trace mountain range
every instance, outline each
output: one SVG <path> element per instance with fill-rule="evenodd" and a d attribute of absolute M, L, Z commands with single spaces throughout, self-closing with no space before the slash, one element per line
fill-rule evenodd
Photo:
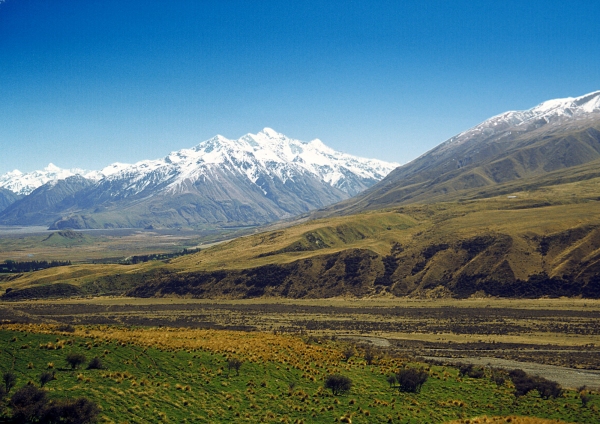
<path fill-rule="evenodd" d="M 318 212 L 315 216 L 320 217 L 335 214 L 350 214 L 368 210 L 375 210 L 396 205 L 415 203 L 431 203 L 440 201 L 477 199 L 539 186 L 600 176 L 600 90 L 580 97 L 551 100 L 525 111 L 510 111 L 493 117 L 472 128 L 453 137 L 409 163 L 397 168 L 379 183 L 355 197 Z"/>
<path fill-rule="evenodd" d="M 21 276 L 10 283 L 16 289 L 2 296 L 7 299 L 84 294 L 114 293 L 135 296 L 179 296 L 240 298 L 266 296 L 306 298 L 341 296 L 406 296 L 445 297 L 494 296 L 517 297 L 563 296 L 600 298 L 600 91 L 579 97 L 547 101 L 529 110 L 503 113 L 459 134 L 407 164 L 394 169 L 389 175 L 365 190 L 359 191 L 377 179 L 359 164 L 336 169 L 333 153 L 329 150 L 328 165 L 307 158 L 322 155 L 324 147 L 318 142 L 296 144 L 269 130 L 234 141 L 215 137 L 192 149 L 174 153 L 158 161 L 147 161 L 125 168 L 95 182 L 76 176 L 38 188 L 12 205 L 24 205 L 27 199 L 44 196 L 44 203 L 58 202 L 62 211 L 71 203 L 90 212 L 95 219 L 103 215 L 102 206 L 126 202 L 125 212 L 140 205 L 152 213 L 153 192 L 161 193 L 155 197 L 176 196 L 214 178 L 221 183 L 211 185 L 213 200 L 224 193 L 232 196 L 238 183 L 250 181 L 242 190 L 257 188 L 265 202 L 274 198 L 274 188 L 291 187 L 291 180 L 302 182 L 305 192 L 296 187 L 289 198 L 278 194 L 278 204 L 287 207 L 281 215 L 292 215 L 305 208 L 283 201 L 307 194 L 328 183 L 320 201 L 310 200 L 315 207 L 333 200 L 335 193 L 343 193 L 348 199 L 317 210 L 269 231 L 235 239 L 165 263 L 132 265 L 126 274 L 119 268 L 90 264 Z M 300 168 L 262 166 L 276 162 L 259 155 L 255 144 L 275 143 Z M 321 179 L 304 180 L 296 175 L 321 175 Z M 224 176 L 237 175 L 233 188 Z M 81 190 L 69 192 L 70 184 L 81 184 Z M 355 171 L 351 179 L 335 178 L 339 175 L 348 176 L 350 168 Z M 49 194 L 59 190 L 64 193 L 61 200 Z M 6 217 L 14 206 L 9 206 L 1 216 Z M 260 168 L 251 165 L 258 156 Z M 87 225 L 83 216 L 76 224 Z"/>
<path fill-rule="evenodd" d="M 42 171 L 25 174 L 16 171 L 0 176 L 0 187 L 11 191 L 16 195 L 0 197 L 6 206 L 0 213 L 0 223 L 7 225 L 47 225 L 53 228 L 115 228 L 233 226 L 258 225 L 293 216 L 349 198 L 371 186 L 387 175 L 397 164 L 371 159 L 360 158 L 333 150 L 318 140 L 304 142 L 289 138 L 269 128 L 255 134 L 248 134 L 235 141 L 218 135 L 191 148 L 176 151 L 161 159 L 142 161 L 132 165 L 117 163 L 98 171 L 63 170 L 51 164 Z"/>

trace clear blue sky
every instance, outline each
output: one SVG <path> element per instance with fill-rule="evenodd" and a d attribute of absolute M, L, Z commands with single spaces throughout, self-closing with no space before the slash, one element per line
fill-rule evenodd
<path fill-rule="evenodd" d="M 299 140 L 322 139 L 328 146 L 353 154 L 402 162 L 413 159 L 451 136 L 505 110 L 530 108 L 547 99 L 580 95 L 600 89 L 600 1 L 307 1 L 267 1 L 5 0 L 0 2 L 0 174 L 16 168 L 25 171 L 39 169 L 51 162 L 63 168 L 78 167 L 95 170 L 116 161 L 130 162 L 161 157 L 173 150 L 190 147 L 218 133 L 232 139 L 267 126 Z"/>

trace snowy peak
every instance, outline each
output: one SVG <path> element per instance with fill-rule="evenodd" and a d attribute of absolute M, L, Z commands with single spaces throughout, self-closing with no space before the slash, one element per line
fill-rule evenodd
<path fill-rule="evenodd" d="M 194 147 L 172 152 L 162 159 L 144 160 L 134 164 L 115 163 L 97 171 L 87 171 L 80 169 L 62 169 L 51 163 L 44 170 L 25 173 L 16 170 L 0 176 L 0 186 L 18 194 L 27 195 L 40 186 L 76 175 L 80 175 L 97 183 L 110 182 L 119 193 L 114 195 L 128 197 L 159 187 L 175 192 L 180 192 L 199 180 L 210 179 L 217 173 L 226 172 L 246 178 L 266 193 L 267 182 L 276 180 L 283 184 L 298 177 L 309 175 L 351 196 L 382 179 L 400 164 L 371 159 L 366 159 L 335 151 L 318 139 L 307 142 L 293 139 L 268 127 L 255 134 L 249 133 L 235 140 L 218 135 L 200 143 Z"/>
<path fill-rule="evenodd" d="M 548 100 L 530 109 L 521 111 L 509 111 L 493 117 L 470 129 L 453 137 L 438 147 L 443 151 L 451 145 L 464 143 L 473 140 L 480 140 L 494 138 L 498 141 L 510 139 L 510 135 L 516 132 L 521 132 L 533 130 L 544 127 L 548 124 L 555 125 L 561 125 L 568 121 L 577 122 L 600 113 L 600 90 L 579 97 Z"/>
<path fill-rule="evenodd" d="M 0 214 L 0 222 L 9 225 L 30 225 L 43 223 L 54 228 L 98 228 L 104 225 L 112 227 L 184 226 L 259 225 L 283 218 L 287 218 L 346 199 L 370 187 L 396 168 L 397 164 L 354 156 L 335 151 L 318 140 L 306 142 L 290 138 L 270 128 L 265 128 L 256 134 L 247 134 L 234 140 L 218 135 L 200 143 L 194 147 L 172 152 L 160 159 L 141 161 L 131 165 L 116 163 L 99 171 L 63 170 L 52 165 L 37 173 L 23 174 L 17 171 L 1 176 L 10 187 L 22 188 L 28 180 L 28 191 L 40 185 L 45 185 L 12 205 Z M 44 195 L 53 202 L 43 201 L 44 208 L 35 207 Z M 82 181 L 63 180 L 76 173 Z"/>
<path fill-rule="evenodd" d="M 535 114 L 562 114 L 575 115 L 600 111 L 600 90 L 580 97 L 574 98 L 571 97 L 562 99 L 557 99 L 546 101 L 530 110 Z"/>
<path fill-rule="evenodd" d="M 152 186 L 161 185 L 174 192 L 179 192 L 200 180 L 212 179 L 216 172 L 226 172 L 246 178 L 265 192 L 265 181 L 277 180 L 282 183 L 300 176 L 309 175 L 330 185 L 344 192 L 348 195 L 353 195 L 383 178 L 399 164 L 362 158 L 334 151 L 319 140 L 306 142 L 290 138 L 270 128 L 265 128 L 256 134 L 249 133 L 235 140 L 218 135 L 200 143 L 192 148 L 172 152 L 162 159 L 142 161 L 130 166 L 114 167 L 114 171 L 110 174 L 102 170 L 108 181 L 128 180 L 127 184 L 121 184 L 128 196 L 135 195 Z M 350 184 L 346 181 L 350 179 L 358 179 Z"/>
<path fill-rule="evenodd" d="M 98 172 L 92 171 L 88 171 L 76 168 L 72 169 L 62 169 L 51 163 L 42 170 L 38 170 L 27 173 L 16 170 L 12 171 L 0 176 L 0 187 L 7 189 L 19 195 L 28 195 L 37 188 L 47 183 L 65 179 L 72 176 L 79 175 L 89 179 L 96 180 L 101 178 Z"/>

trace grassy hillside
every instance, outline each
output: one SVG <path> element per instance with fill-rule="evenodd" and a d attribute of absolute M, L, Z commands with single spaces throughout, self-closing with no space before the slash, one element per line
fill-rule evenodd
<path fill-rule="evenodd" d="M 17 277 L 0 285 L 4 288 L 13 288 L 12 294 L 5 294 L 3 298 L 44 297 L 47 284 L 58 283 L 74 286 L 70 290 L 79 294 L 126 293 L 136 296 L 170 295 L 238 298 L 264 296 L 311 297 L 392 295 L 401 296 L 453 296 L 490 295 L 515 297 L 570 296 L 598 297 L 600 293 L 600 178 L 522 191 L 517 191 L 487 199 L 407 206 L 355 215 L 316 220 L 286 228 L 238 238 L 194 254 L 164 262 L 154 262 L 131 266 L 101 266 L 81 265 L 72 268 L 46 270 Z M 29 289 L 20 294 L 16 289 Z"/>
<path fill-rule="evenodd" d="M 56 327 L 5 325 L 0 330 L 0 366 L 3 372 L 12 372 L 18 378 L 14 390 L 28 382 L 38 385 L 41 372 L 54 371 L 56 379 L 44 385 L 51 399 L 85 396 L 101 407 L 101 422 L 256 422 L 319 423 L 340 422 L 342 417 L 351 417 L 352 423 L 438 423 L 484 416 L 528 416 L 572 422 L 590 423 L 600 420 L 600 398 L 597 393 L 588 394 L 587 404 L 583 406 L 579 392 L 566 391 L 559 398 L 542 399 L 536 390 L 516 399 L 511 381 L 493 381 L 490 369 L 479 377 L 460 376 L 457 369 L 449 366 L 434 366 L 378 355 L 370 366 L 364 358 L 366 352 L 360 349 L 347 361 L 343 354 L 346 347 L 327 340 L 305 339 L 286 335 L 163 328 L 78 327 L 72 332 L 65 332 Z M 419 393 L 402 392 L 390 386 L 386 378 L 405 367 L 425 370 L 428 378 Z M 324 385 L 325 377 L 337 373 L 347 376 L 353 383 L 349 392 L 334 396 Z M 65 361 L 67 353 L 83 353 L 88 360 L 78 369 L 71 369 Z M 101 358 L 103 369 L 86 369 L 87 361 L 95 357 Z M 241 361 L 239 373 L 229 366 L 231 358 Z"/>

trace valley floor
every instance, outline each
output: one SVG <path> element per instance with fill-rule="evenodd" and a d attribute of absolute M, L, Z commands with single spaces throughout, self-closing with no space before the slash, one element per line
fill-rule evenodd
<path fill-rule="evenodd" d="M 326 337 L 372 346 L 396 354 L 415 358 L 426 357 L 451 362 L 496 363 L 501 367 L 501 361 L 527 362 L 557 367 L 556 380 L 568 387 L 588 386 L 600 388 L 600 376 L 592 371 L 585 373 L 581 370 L 597 370 L 600 363 L 600 301 L 585 299 L 540 299 L 536 300 L 480 299 L 455 300 L 449 299 L 432 300 L 379 298 L 367 299 L 324 299 L 306 300 L 268 299 L 213 301 L 199 299 L 155 298 L 143 299 L 116 297 L 102 298 L 8 302 L 0 302 L 0 320 L 7 322 L 86 325 L 101 324 L 135 326 L 160 326 L 271 332 L 283 334 L 296 334 L 318 338 Z"/>

